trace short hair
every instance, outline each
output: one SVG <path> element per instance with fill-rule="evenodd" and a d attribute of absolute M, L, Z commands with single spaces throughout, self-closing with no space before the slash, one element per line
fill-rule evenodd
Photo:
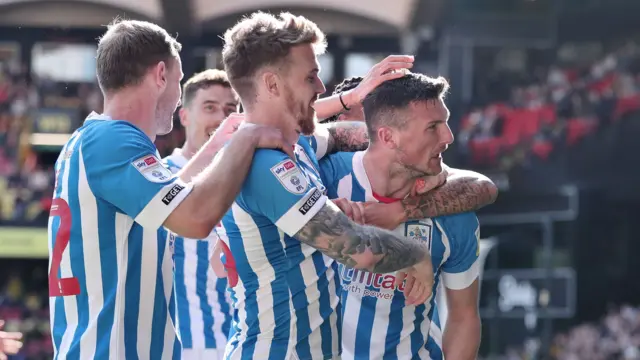
<path fill-rule="evenodd" d="M 346 78 L 340 83 L 336 85 L 332 94 L 333 95 L 337 95 L 342 93 L 353 89 L 357 87 L 363 79 L 363 77 L 352 77 L 350 78 Z M 337 121 L 341 113 L 339 113 L 327 118 L 322 122 L 332 122 Z"/>
<path fill-rule="evenodd" d="M 259 70 L 267 66 L 279 65 L 286 60 L 292 47 L 305 44 L 312 44 L 317 55 L 323 53 L 326 48 L 326 39 L 324 34 L 315 23 L 302 16 L 295 16 L 285 11 L 278 16 L 258 11 L 238 22 L 235 26 L 225 32 L 222 55 L 225 70 L 233 87 L 242 99 L 245 106 L 255 95 L 254 78 Z"/>
<path fill-rule="evenodd" d="M 403 127 L 406 123 L 406 119 L 399 116 L 398 112 L 405 109 L 412 103 L 425 101 L 443 99 L 449 89 L 449 85 L 446 79 L 442 77 L 432 78 L 422 74 L 416 73 L 409 73 L 400 78 L 387 81 L 381 84 L 366 96 L 363 102 L 363 108 L 365 115 L 365 119 L 371 141 L 375 141 L 377 130 L 382 126 L 388 126 L 398 128 Z"/>
<path fill-rule="evenodd" d="M 183 86 L 183 91 L 182 106 L 189 106 L 198 91 L 202 89 L 206 89 L 212 86 L 217 85 L 227 88 L 232 89 L 226 73 L 222 70 L 216 69 L 209 69 L 194 75 L 185 82 Z"/>
<path fill-rule="evenodd" d="M 100 38 L 98 45 L 96 64 L 98 82 L 103 92 L 116 91 L 126 87 L 140 84 L 149 68 L 162 61 L 166 62 L 168 67 L 173 64 L 170 60 L 178 57 L 182 47 L 176 39 L 168 34 L 166 30 L 155 24 L 143 21 L 115 19 L 107 28 L 107 32 Z"/>

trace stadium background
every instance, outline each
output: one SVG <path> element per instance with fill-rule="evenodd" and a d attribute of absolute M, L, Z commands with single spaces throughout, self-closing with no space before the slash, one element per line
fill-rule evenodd
<path fill-rule="evenodd" d="M 182 59 L 186 77 L 205 68 L 220 66 L 221 33 L 242 15 L 258 9 L 272 11 L 288 10 L 312 18 L 329 36 L 328 53 L 321 58 L 322 78 L 330 88 L 345 77 L 363 75 L 371 65 L 390 53 L 416 54 L 416 71 L 447 76 L 453 87 L 448 99 L 456 141 L 444 158 L 452 166 L 475 169 L 489 175 L 502 190 L 496 204 L 479 212 L 485 244 L 494 244 L 487 256 L 482 287 L 483 337 L 481 351 L 482 358 L 640 359 L 640 284 L 635 277 L 640 271 L 637 218 L 640 213 L 640 175 L 635 157 L 640 151 L 640 62 L 638 0 L 601 0 L 233 0 L 93 0 L 59 1 L 1 0 L 0 5 L 0 319 L 7 319 L 7 329 L 26 332 L 25 346 L 18 359 L 50 359 L 52 353 L 48 319 L 46 226 L 53 182 L 53 165 L 61 145 L 90 110 L 101 111 L 101 96 L 95 81 L 95 40 L 115 16 L 155 21 L 176 34 L 183 44 Z M 184 135 L 177 121 L 174 132 L 155 141 L 163 156 L 182 143 Z"/>

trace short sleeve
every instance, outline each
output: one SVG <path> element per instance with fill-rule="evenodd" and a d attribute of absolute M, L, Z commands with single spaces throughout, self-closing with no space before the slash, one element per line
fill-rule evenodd
<path fill-rule="evenodd" d="M 240 195 L 243 203 L 253 212 L 263 215 L 289 236 L 294 236 L 324 205 L 327 199 L 318 188 L 309 181 L 299 166 L 284 153 L 274 150 L 259 149 L 255 153 L 253 163 Z"/>
<path fill-rule="evenodd" d="M 329 154 L 319 161 L 320 174 L 323 184 L 327 189 L 327 194 L 330 199 L 338 198 L 338 186 L 342 178 L 351 173 L 352 167 L 352 160 L 354 153 L 337 152 L 339 153 Z"/>
<path fill-rule="evenodd" d="M 159 228 L 170 214 L 186 197 L 192 189 L 190 184 L 186 184 L 173 175 L 158 158 L 156 148 L 148 137 L 141 131 L 132 125 L 122 121 L 110 121 L 89 132 L 82 138 L 81 159 L 89 186 L 96 196 L 113 205 L 144 227 Z"/>
<path fill-rule="evenodd" d="M 330 134 L 328 128 L 323 125 L 317 125 L 314 133 L 310 136 L 306 136 L 309 140 L 312 148 L 316 155 L 316 158 L 319 160 L 323 158 L 327 155 L 328 146 Z"/>
<path fill-rule="evenodd" d="M 480 230 L 478 220 L 474 213 L 465 213 L 446 217 L 444 226 L 448 236 L 451 249 L 450 255 L 443 265 L 442 271 L 444 285 L 448 288 L 454 290 L 461 290 L 470 286 L 479 275 L 480 270 L 479 251 L 479 242 Z"/>

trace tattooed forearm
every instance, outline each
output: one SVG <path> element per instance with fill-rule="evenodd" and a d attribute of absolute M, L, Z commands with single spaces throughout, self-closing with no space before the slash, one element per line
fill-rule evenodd
<path fill-rule="evenodd" d="M 347 121 L 342 122 L 336 122 L 326 125 L 329 132 L 328 153 L 332 153 L 341 151 L 350 152 L 364 150 L 368 147 L 369 139 L 365 122 Z"/>
<path fill-rule="evenodd" d="M 406 218 L 412 220 L 459 213 L 473 211 L 485 206 L 494 202 L 497 196 L 497 188 L 489 179 L 483 180 L 476 177 L 460 177 L 452 180 L 449 180 L 441 187 L 416 197 L 410 197 L 403 199 L 402 204 L 405 212 Z"/>
<path fill-rule="evenodd" d="M 429 256 L 426 245 L 418 241 L 400 237 L 388 231 L 369 226 L 362 226 L 350 221 L 333 203 L 327 202 L 319 212 L 296 234 L 295 238 L 319 250 L 328 256 L 347 266 L 377 273 L 386 273 L 400 270 L 414 265 Z"/>

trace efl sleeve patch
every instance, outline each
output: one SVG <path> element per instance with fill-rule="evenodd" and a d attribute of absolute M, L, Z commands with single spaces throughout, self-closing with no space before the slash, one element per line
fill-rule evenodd
<path fill-rule="evenodd" d="M 307 191 L 308 183 L 306 177 L 298 167 L 292 160 L 288 159 L 278 163 L 270 169 L 272 173 L 289 193 L 298 195 L 303 194 Z"/>
<path fill-rule="evenodd" d="M 164 166 L 158 158 L 154 155 L 149 154 L 134 161 L 130 164 L 138 171 L 148 180 L 155 183 L 162 183 L 166 182 L 171 179 L 172 175 L 171 171 Z"/>

